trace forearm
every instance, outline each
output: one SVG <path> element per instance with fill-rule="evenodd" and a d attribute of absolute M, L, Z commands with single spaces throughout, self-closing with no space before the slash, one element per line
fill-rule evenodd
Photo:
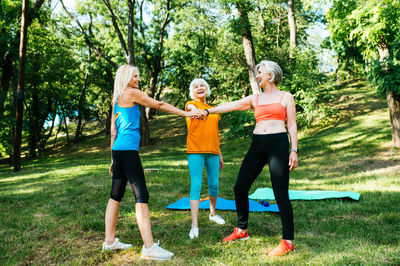
<path fill-rule="evenodd" d="M 168 113 L 177 115 L 182 116 L 186 116 L 187 113 L 184 111 L 174 106 L 164 102 L 159 102 L 155 107 L 155 109 Z"/>
<path fill-rule="evenodd" d="M 110 145 L 111 157 L 111 161 L 113 161 L 112 158 L 112 148 L 116 138 L 116 135 L 112 134 L 111 133 Z"/>
<path fill-rule="evenodd" d="M 208 109 L 209 113 L 218 114 L 225 113 L 237 110 L 240 110 L 239 105 L 236 103 L 238 102 L 226 102 L 228 103 L 223 103 L 215 107 Z"/>
<path fill-rule="evenodd" d="M 288 131 L 290 138 L 291 144 L 291 148 L 298 148 L 297 129 L 297 124 L 295 123 L 290 123 L 292 124 L 288 125 Z"/>

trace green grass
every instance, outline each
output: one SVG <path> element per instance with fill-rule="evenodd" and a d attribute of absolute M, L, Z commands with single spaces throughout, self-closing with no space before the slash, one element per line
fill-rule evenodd
<path fill-rule="evenodd" d="M 334 199 L 319 201 L 293 201 L 297 253 L 274 259 L 266 256 L 266 252 L 277 244 L 281 236 L 280 216 L 273 213 L 251 213 L 249 223 L 250 240 L 238 243 L 222 244 L 221 239 L 231 233 L 236 220 L 236 212 L 219 211 L 228 223 L 223 226 L 209 223 L 207 211 L 199 211 L 200 238 L 191 241 L 188 236 L 191 221 L 189 211 L 171 211 L 163 207 L 182 197 L 188 197 L 190 184 L 185 151 L 185 137 L 186 131 L 184 119 L 171 116 L 162 116 L 150 122 L 154 144 L 140 150 L 141 158 L 145 169 L 158 168 L 159 172 L 145 172 L 150 196 L 149 204 L 154 238 L 161 240 L 162 246 L 174 252 L 176 256 L 165 264 L 213 264 L 309 264 L 313 265 L 338 264 L 400 264 L 400 250 L 399 246 L 400 224 L 399 212 L 400 200 L 400 152 L 392 148 L 390 122 L 386 102 L 381 99 L 361 81 L 352 81 L 337 87 L 329 92 L 334 98 L 333 107 L 339 110 L 336 116 L 314 128 L 299 132 L 299 166 L 291 175 L 291 189 L 352 190 L 362 194 L 358 202 Z M 131 250 L 119 252 L 101 252 L 101 245 L 104 238 L 104 214 L 111 183 L 108 169 L 110 157 L 108 137 L 87 138 L 85 142 L 48 153 L 45 157 L 34 160 L 24 160 L 21 171 L 14 174 L 9 166 L 0 166 L 0 265 L 21 264 L 153 264 L 139 259 L 142 243 L 135 218 L 133 197 L 128 189 L 121 206 L 117 234 L 122 240 L 134 244 Z M 233 199 L 233 187 L 241 161 L 250 144 L 250 139 L 235 142 L 221 141 L 226 168 L 220 174 L 220 196 L 229 199 Z M 258 187 L 271 187 L 267 166 L 251 188 L 250 194 Z M 203 182 L 202 197 L 207 196 L 207 183 Z"/>

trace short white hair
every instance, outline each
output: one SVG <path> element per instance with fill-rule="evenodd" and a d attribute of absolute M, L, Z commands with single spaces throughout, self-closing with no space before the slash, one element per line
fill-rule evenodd
<path fill-rule="evenodd" d="M 131 80 L 134 72 L 137 72 L 139 76 L 139 70 L 137 67 L 130 65 L 121 65 L 117 70 L 114 83 L 114 86 L 113 101 L 116 101 Z"/>
<path fill-rule="evenodd" d="M 206 95 L 206 96 L 210 96 L 211 94 L 210 87 L 209 85 L 204 79 L 200 78 L 196 78 L 195 80 L 194 78 L 190 84 L 189 91 L 190 89 L 190 96 L 193 100 L 194 99 L 194 95 L 193 90 L 194 85 L 201 83 L 205 84 L 206 88 L 207 88 Z"/>
<path fill-rule="evenodd" d="M 273 61 L 263 60 L 256 66 L 256 70 L 258 71 L 261 69 L 260 68 L 264 71 L 271 74 L 272 76 L 270 80 L 270 82 L 275 82 L 273 83 L 277 84 L 282 81 L 283 76 L 283 72 L 281 68 L 277 63 Z"/>

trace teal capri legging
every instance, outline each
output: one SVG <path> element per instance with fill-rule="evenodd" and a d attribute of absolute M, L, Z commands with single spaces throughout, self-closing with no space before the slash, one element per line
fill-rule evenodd
<path fill-rule="evenodd" d="M 205 153 L 199 154 L 188 154 L 188 163 L 191 180 L 191 184 L 190 197 L 191 200 L 199 200 L 200 196 L 202 181 L 202 177 L 204 165 L 206 166 L 207 175 L 208 177 L 209 195 L 214 197 L 218 196 L 219 192 L 219 155 Z"/>

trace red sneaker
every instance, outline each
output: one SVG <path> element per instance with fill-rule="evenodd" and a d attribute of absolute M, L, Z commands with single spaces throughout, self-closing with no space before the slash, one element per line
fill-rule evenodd
<path fill-rule="evenodd" d="M 239 228 L 235 227 L 234 230 L 234 231 L 231 235 L 227 237 L 222 240 L 224 242 L 229 242 L 237 240 L 245 240 L 249 239 L 248 233 L 247 230 L 243 232 L 239 233 Z"/>
<path fill-rule="evenodd" d="M 281 238 L 280 244 L 267 254 L 269 255 L 267 256 L 282 256 L 290 252 L 295 252 L 294 246 L 293 244 L 289 244 L 286 240 L 282 239 Z"/>

